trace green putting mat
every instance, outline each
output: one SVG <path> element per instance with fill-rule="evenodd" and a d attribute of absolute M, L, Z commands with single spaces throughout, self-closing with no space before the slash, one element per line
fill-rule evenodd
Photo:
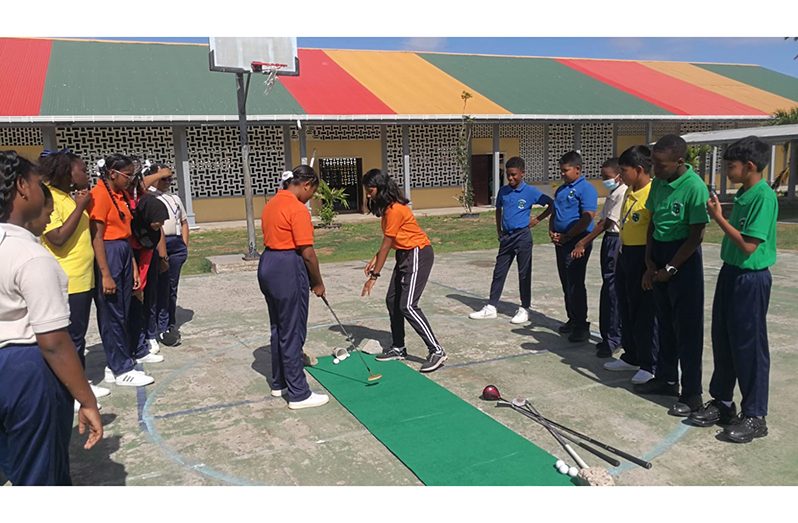
<path fill-rule="evenodd" d="M 497 486 L 572 485 L 571 478 L 560 474 L 554 469 L 554 457 L 418 372 L 397 361 L 377 362 L 372 355 L 363 354 L 374 373 L 382 374 L 383 378 L 375 384 L 367 385 L 368 373 L 357 354 L 353 354 L 338 365 L 333 365 L 331 357 L 319 358 L 318 366 L 305 368 L 380 441 L 394 454 L 426 485 L 475 486 Z M 494 404 L 485 402 L 492 409 Z"/>

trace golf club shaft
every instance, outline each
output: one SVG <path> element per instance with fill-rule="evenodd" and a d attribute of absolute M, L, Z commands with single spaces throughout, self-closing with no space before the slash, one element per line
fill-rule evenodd
<path fill-rule="evenodd" d="M 649 462 L 641 459 L 623 451 L 621 451 L 613 447 L 576 431 L 546 418 L 541 415 L 540 418 L 557 428 L 568 432 L 588 442 L 627 460 L 643 468 L 650 469 L 653 465 Z"/>
<path fill-rule="evenodd" d="M 566 432 L 560 432 L 559 434 L 573 443 L 577 444 L 582 448 L 598 457 L 608 463 L 614 466 L 618 466 L 621 464 L 619 460 L 607 455 L 596 449 L 578 440 Z M 538 419 L 540 415 L 529 411 L 523 413 L 532 420 L 544 426 L 543 420 Z"/>
<path fill-rule="evenodd" d="M 557 441 L 566 452 L 567 452 L 580 468 L 587 468 L 587 465 L 581 458 L 556 430 L 542 422 L 541 423 Z M 510 406 L 514 410 L 522 414 L 526 415 L 529 413 L 523 408 L 517 406 L 512 403 L 500 398 L 500 401 Z"/>
<path fill-rule="evenodd" d="M 358 353 L 362 362 L 366 368 L 369 373 L 370 377 L 375 375 L 374 374 L 366 362 L 361 352 L 355 347 L 353 339 L 348 333 L 340 321 L 335 312 L 330 305 L 325 295 L 322 295 L 322 299 L 334 317 L 339 326 L 349 342 L 351 347 L 353 351 Z"/>

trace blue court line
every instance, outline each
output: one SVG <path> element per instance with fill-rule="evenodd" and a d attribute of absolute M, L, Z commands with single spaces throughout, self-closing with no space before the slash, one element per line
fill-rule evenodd
<path fill-rule="evenodd" d="M 137 386 L 136 389 L 137 413 L 137 418 L 140 429 L 145 429 L 143 421 L 143 415 L 144 407 L 146 400 L 146 393 L 143 386 Z M 136 370 L 143 371 L 142 364 L 138 363 L 134 367 Z"/>
<path fill-rule="evenodd" d="M 651 461 L 669 450 L 692 428 L 688 425 L 680 422 L 678 427 L 671 432 L 650 451 L 641 456 L 646 461 Z M 623 462 L 620 466 L 608 469 L 608 471 L 612 476 L 617 477 L 622 473 L 638 466 L 629 462 Z"/>
<path fill-rule="evenodd" d="M 239 406 L 258 403 L 269 398 L 265 397 L 259 400 L 244 400 L 235 402 L 219 404 L 177 411 L 161 415 L 156 415 L 151 418 L 155 419 L 168 419 L 174 417 L 199 413 Z"/>

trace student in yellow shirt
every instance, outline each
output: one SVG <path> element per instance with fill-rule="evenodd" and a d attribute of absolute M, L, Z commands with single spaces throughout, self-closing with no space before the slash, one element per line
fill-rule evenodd
<path fill-rule="evenodd" d="M 89 190 L 89 179 L 85 162 L 78 156 L 66 149 L 53 153 L 45 151 L 39 160 L 39 170 L 52 193 L 53 207 L 49 222 L 41 238 L 43 246 L 52 253 L 68 277 L 68 299 L 70 310 L 70 324 L 68 330 L 82 364 L 85 369 L 85 338 L 88 327 L 92 300 L 94 295 L 94 254 L 89 227 L 89 217 L 86 210 L 91 201 Z M 92 390 L 97 398 L 110 394 L 109 389 L 92 385 Z"/>
<path fill-rule="evenodd" d="M 620 214 L 621 240 L 622 244 L 616 272 L 616 284 L 621 314 L 621 338 L 624 351 L 620 358 L 604 364 L 604 368 L 611 371 L 637 371 L 630 380 L 634 384 L 643 384 L 653 379 L 657 354 L 659 346 L 653 292 L 642 288 L 641 283 L 643 274 L 646 270 L 645 257 L 647 234 L 651 213 L 646 207 L 651 185 L 651 153 L 648 147 L 641 145 L 630 147 L 619 158 L 622 179 L 628 187 Z"/>

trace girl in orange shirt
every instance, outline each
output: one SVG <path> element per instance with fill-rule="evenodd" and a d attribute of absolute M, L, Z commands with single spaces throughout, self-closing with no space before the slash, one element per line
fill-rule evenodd
<path fill-rule="evenodd" d="M 312 168 L 301 164 L 292 171 L 286 171 L 282 178 L 282 188 L 265 205 L 262 214 L 262 226 L 265 250 L 261 256 L 258 269 L 258 282 L 267 302 L 271 332 L 270 350 L 272 359 L 272 372 L 271 395 L 277 397 L 286 396 L 289 409 L 299 409 L 324 405 L 329 399 L 327 395 L 314 393 L 310 390 L 304 373 L 303 348 L 307 332 L 309 289 L 318 297 L 324 296 L 325 290 L 313 244 L 314 238 L 310 213 L 305 204 L 311 199 L 319 184 L 319 177 Z"/>
<path fill-rule="evenodd" d="M 419 371 L 431 372 L 439 368 L 448 357 L 436 338 L 429 323 L 417 304 L 428 280 L 434 261 L 433 249 L 427 236 L 417 223 L 411 209 L 406 205 L 410 202 L 401 193 L 393 180 L 377 168 L 366 172 L 362 182 L 366 190 L 370 212 L 380 218 L 384 237 L 378 252 L 364 269 L 367 278 L 361 296 L 369 295 L 377 280 L 391 248 L 396 249 L 395 264 L 386 297 L 386 302 L 391 322 L 392 346 L 376 357 L 377 361 L 400 360 L 406 357 L 404 320 L 408 321 L 427 346 L 429 355 Z"/>

